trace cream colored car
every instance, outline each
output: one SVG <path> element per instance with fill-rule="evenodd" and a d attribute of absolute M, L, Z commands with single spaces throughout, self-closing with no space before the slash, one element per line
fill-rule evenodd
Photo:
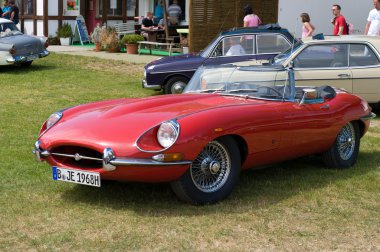
<path fill-rule="evenodd" d="M 286 67 L 293 66 L 295 72 L 296 86 L 317 86 L 328 85 L 344 89 L 352 93 L 360 96 L 373 105 L 380 106 L 380 37 L 374 37 L 358 35 L 350 35 L 348 36 L 329 36 L 322 40 L 304 40 L 285 52 L 278 55 L 268 62 L 272 65 L 282 65 Z M 281 81 L 287 77 L 284 75 L 278 74 L 275 81 Z"/>

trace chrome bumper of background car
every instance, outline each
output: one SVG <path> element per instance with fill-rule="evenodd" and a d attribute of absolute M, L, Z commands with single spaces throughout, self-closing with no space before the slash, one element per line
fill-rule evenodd
<path fill-rule="evenodd" d="M 44 50 L 44 51 L 38 54 L 35 54 L 27 56 L 18 56 L 10 57 L 5 61 L 10 64 L 21 63 L 34 60 L 34 59 L 41 58 L 45 57 L 49 55 L 49 52 L 46 50 Z"/>
<path fill-rule="evenodd" d="M 376 117 L 376 114 L 372 112 L 366 116 L 361 117 L 360 119 L 364 121 L 372 119 Z"/>
<path fill-rule="evenodd" d="M 161 85 L 148 85 L 145 79 L 143 79 L 142 82 L 142 87 L 148 89 L 154 90 L 158 90 L 162 89 Z"/>
<path fill-rule="evenodd" d="M 101 161 L 103 165 L 103 169 L 106 171 L 112 171 L 116 169 L 116 166 L 160 166 L 183 165 L 188 165 L 192 163 L 191 161 L 179 161 L 165 162 L 157 161 L 150 159 L 123 158 L 119 158 L 115 156 L 113 150 L 110 148 L 105 148 L 103 152 L 103 159 L 98 158 L 90 157 L 83 156 L 78 153 L 73 155 L 69 154 L 55 153 L 51 153 L 46 150 L 42 150 L 40 147 L 40 141 L 36 141 L 33 152 L 37 161 L 43 161 L 43 158 L 50 156 L 63 156 L 75 159 L 77 161 L 82 160 L 92 160 Z"/>

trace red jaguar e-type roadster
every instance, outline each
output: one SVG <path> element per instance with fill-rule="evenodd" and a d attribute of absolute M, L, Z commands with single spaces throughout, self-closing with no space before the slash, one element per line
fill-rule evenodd
<path fill-rule="evenodd" d="M 220 201 L 229 195 L 237 183 L 240 171 L 307 155 L 320 154 L 328 167 L 345 168 L 355 164 L 358 154 L 361 138 L 366 132 L 374 115 L 365 100 L 341 90 L 337 90 L 328 86 L 313 88 L 295 87 L 292 69 L 256 67 L 241 67 L 230 65 L 223 66 L 203 67 L 198 69 L 183 94 L 158 96 L 139 99 L 124 99 L 96 102 L 69 108 L 52 114 L 42 127 L 33 151 L 38 161 L 47 161 L 52 167 L 53 179 L 63 181 L 100 187 L 102 180 L 136 181 L 147 182 L 170 182 L 174 191 L 181 199 L 194 204 L 206 204 Z M 272 75 L 288 70 L 287 78 L 280 81 Z"/>

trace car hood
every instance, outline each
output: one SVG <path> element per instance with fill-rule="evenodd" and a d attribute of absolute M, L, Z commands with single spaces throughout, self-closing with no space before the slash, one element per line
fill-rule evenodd
<path fill-rule="evenodd" d="M 193 68 L 194 66 L 198 67 L 202 64 L 205 59 L 202 56 L 194 54 L 183 54 L 185 55 L 172 56 L 164 57 L 160 59 L 151 62 L 144 67 L 147 68 L 154 66 L 154 67 L 153 71 L 162 70 L 180 70 L 184 69 Z"/>
<path fill-rule="evenodd" d="M 144 132 L 155 126 L 165 121 L 186 116 L 208 110 L 228 106 L 232 106 L 247 103 L 247 99 L 243 98 L 225 96 L 221 96 L 216 94 L 182 94 L 180 95 L 167 95 L 138 99 L 124 99 L 101 102 L 82 105 L 63 111 L 63 116 L 61 120 L 44 134 L 40 137 L 44 142 L 48 141 L 49 145 L 61 144 L 62 142 L 73 143 L 80 143 L 86 145 L 93 145 L 96 143 L 104 147 L 120 144 L 134 143 Z M 248 100 L 252 103 L 262 104 L 265 101 L 255 100 Z"/>
<path fill-rule="evenodd" d="M 16 51 L 16 56 L 21 56 L 35 54 L 41 52 L 42 48 L 42 43 L 40 39 L 30 36 L 22 34 L 18 34 L 20 35 L 5 36 L 0 39 L 0 43 L 5 44 L 13 45 Z"/>

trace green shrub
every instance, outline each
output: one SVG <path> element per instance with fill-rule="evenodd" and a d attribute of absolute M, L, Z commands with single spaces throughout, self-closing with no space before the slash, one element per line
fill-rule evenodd
<path fill-rule="evenodd" d="M 136 34 L 127 34 L 123 36 L 122 41 L 123 44 L 137 44 L 138 41 L 144 41 L 144 37 L 140 35 Z"/>
<path fill-rule="evenodd" d="M 58 27 L 57 36 L 60 38 L 65 38 L 72 37 L 73 35 L 72 29 L 70 24 L 68 23 L 63 23 L 63 24 L 59 29 Z"/>

